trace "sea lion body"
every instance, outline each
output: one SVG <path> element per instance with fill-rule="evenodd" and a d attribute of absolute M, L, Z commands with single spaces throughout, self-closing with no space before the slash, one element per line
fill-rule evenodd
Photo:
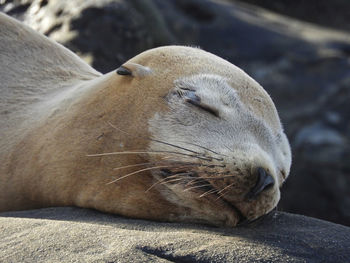
<path fill-rule="evenodd" d="M 289 144 L 283 132 L 277 112 L 268 94 L 251 78 L 241 70 L 223 59 L 199 49 L 177 46 L 162 47 L 144 52 L 125 63 L 122 71 L 102 75 L 87 65 L 72 53 L 12 19 L 0 14 L 0 43 L 2 62 L 7 61 L 5 72 L 1 73 L 2 80 L 0 107 L 1 112 L 0 177 L 0 211 L 28 209 L 52 206 L 79 206 L 130 217 L 166 221 L 202 222 L 217 225 L 235 226 L 243 218 L 251 220 L 269 212 L 275 207 L 280 197 L 279 188 L 288 175 L 291 161 Z M 271 174 L 269 184 L 257 181 L 257 170 L 261 174 Z M 17 45 L 15 50 L 23 52 L 16 55 L 11 45 Z M 248 196 L 253 187 L 255 197 Z"/>

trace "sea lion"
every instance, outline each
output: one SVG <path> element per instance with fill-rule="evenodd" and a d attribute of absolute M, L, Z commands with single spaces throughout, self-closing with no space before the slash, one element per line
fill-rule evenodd
<path fill-rule="evenodd" d="M 198 222 L 221 226 L 234 226 L 245 220 L 253 220 L 271 211 L 279 201 L 281 185 L 288 176 L 291 163 L 290 147 L 272 100 L 260 85 L 240 69 L 223 59 L 197 48 L 178 46 L 167 46 L 146 51 L 129 60 L 115 71 L 103 75 L 93 69 L 68 50 L 4 14 L 0 14 L 0 43 L 1 83 L 0 110 L 1 114 L 0 175 L 0 211 L 29 209 L 52 206 L 75 206 L 95 209 L 128 217 L 175 222 Z"/>

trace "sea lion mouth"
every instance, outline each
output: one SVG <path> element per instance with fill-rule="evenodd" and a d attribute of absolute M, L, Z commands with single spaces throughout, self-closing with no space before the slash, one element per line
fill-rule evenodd
<path fill-rule="evenodd" d="M 240 224 L 245 222 L 246 220 L 247 222 L 247 219 L 243 214 L 240 209 L 236 208 L 238 207 L 229 202 L 224 199 L 222 199 L 224 203 L 230 207 L 237 215 L 238 216 L 238 220 L 237 225 L 241 225 Z"/>
<path fill-rule="evenodd" d="M 190 189 L 201 197 L 206 197 L 212 200 L 216 201 L 220 200 L 224 205 L 228 207 L 238 216 L 238 220 L 237 225 L 239 225 L 247 221 L 247 219 L 239 208 L 218 194 L 219 190 L 212 186 L 212 184 L 206 179 L 200 177 L 197 173 L 192 171 L 190 172 L 180 171 L 182 172 L 173 172 L 167 169 L 160 169 L 160 173 L 163 178 L 168 178 L 173 177 L 180 174 L 186 174 L 189 180 L 195 180 L 197 184 L 203 185 L 200 187 L 193 186 L 186 189 Z M 179 182 L 172 182 L 175 184 L 179 184 Z M 188 183 L 183 184 L 185 188 Z"/>

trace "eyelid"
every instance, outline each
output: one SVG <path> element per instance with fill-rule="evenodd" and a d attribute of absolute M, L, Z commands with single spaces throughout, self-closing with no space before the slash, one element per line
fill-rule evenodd
<path fill-rule="evenodd" d="M 208 106 L 203 104 L 200 102 L 200 98 L 196 95 L 196 99 L 194 99 L 186 97 L 185 100 L 187 102 L 193 105 L 202 109 L 217 117 L 219 117 L 219 114 L 217 110 L 213 109 Z"/>

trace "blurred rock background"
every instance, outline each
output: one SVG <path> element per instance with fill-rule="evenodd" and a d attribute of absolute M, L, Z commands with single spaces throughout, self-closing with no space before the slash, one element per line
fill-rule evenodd
<path fill-rule="evenodd" d="M 278 109 L 293 149 L 293 162 L 291 174 L 283 189 L 279 210 L 302 214 L 319 218 L 350 226 L 350 34 L 350 2 L 345 0 L 301 1 L 211 0 L 19 0 L 0 0 L 0 10 L 24 22 L 36 30 L 61 43 L 76 53 L 98 70 L 104 73 L 116 68 L 128 59 L 147 49 L 163 45 L 174 44 L 198 46 L 230 61 L 243 69 L 260 83 L 270 94 Z M 281 14 L 275 13 L 250 4 L 257 4 Z"/>

